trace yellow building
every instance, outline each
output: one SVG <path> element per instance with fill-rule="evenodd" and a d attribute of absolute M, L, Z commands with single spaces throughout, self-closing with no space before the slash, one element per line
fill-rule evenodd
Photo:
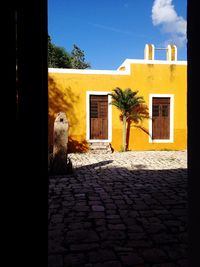
<path fill-rule="evenodd" d="M 139 128 L 134 126 L 130 128 L 128 144 L 128 150 L 162 150 L 160 149 L 179 150 L 186 149 L 187 143 L 187 61 L 181 61 L 177 60 L 177 49 L 175 45 L 168 45 L 166 49 L 166 60 L 159 60 L 155 59 L 155 53 L 157 49 L 151 44 L 146 44 L 144 51 L 144 59 L 127 59 L 121 64 L 117 70 L 89 70 L 67 69 L 60 69 L 50 68 L 48 72 L 49 74 L 49 94 L 49 148 L 52 152 L 53 134 L 53 124 L 58 112 L 62 111 L 65 112 L 68 118 L 70 127 L 69 136 L 69 152 L 85 152 L 88 148 L 88 144 L 97 142 L 100 143 L 109 143 L 114 151 L 120 151 L 122 143 L 122 122 L 120 119 L 120 113 L 117 108 L 111 105 L 111 97 L 109 94 L 114 88 L 119 87 L 122 89 L 131 88 L 133 91 L 138 90 L 138 96 L 143 96 L 149 110 L 150 119 L 143 120 L 143 126 L 148 132 L 143 131 Z"/>

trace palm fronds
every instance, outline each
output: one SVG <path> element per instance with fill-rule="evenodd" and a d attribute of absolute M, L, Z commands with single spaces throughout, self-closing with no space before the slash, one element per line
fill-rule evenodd
<path fill-rule="evenodd" d="M 108 95 L 112 95 L 112 99 L 111 104 L 117 107 L 121 112 L 120 118 L 123 122 L 123 150 L 126 151 L 126 144 L 124 140 L 126 140 L 126 122 L 128 122 L 130 126 L 133 121 L 136 125 L 144 120 L 142 119 L 149 118 L 148 107 L 144 104 L 145 102 L 143 97 L 137 95 L 138 91 L 133 91 L 129 88 L 127 88 L 123 90 L 121 88 L 117 87 Z"/>

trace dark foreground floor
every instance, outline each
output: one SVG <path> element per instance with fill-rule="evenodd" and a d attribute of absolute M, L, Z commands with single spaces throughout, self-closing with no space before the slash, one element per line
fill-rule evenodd
<path fill-rule="evenodd" d="M 113 159 L 108 158 L 100 163 L 82 164 L 75 168 L 74 175 L 58 176 L 49 176 L 49 267 L 143 267 L 172 267 L 177 266 L 182 267 L 187 266 L 187 168 L 174 168 L 160 170 L 145 169 L 144 164 L 131 169 L 125 166 L 112 166 Z"/>

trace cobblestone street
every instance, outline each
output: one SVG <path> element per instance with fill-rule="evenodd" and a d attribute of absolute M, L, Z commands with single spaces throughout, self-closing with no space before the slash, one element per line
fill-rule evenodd
<path fill-rule="evenodd" d="M 111 154 L 69 154 L 75 172 L 71 175 L 59 176 L 49 176 L 49 260 L 48 267 L 175 267 L 187 267 L 187 261 L 187 151 L 136 151 L 134 152 L 115 152 Z"/>

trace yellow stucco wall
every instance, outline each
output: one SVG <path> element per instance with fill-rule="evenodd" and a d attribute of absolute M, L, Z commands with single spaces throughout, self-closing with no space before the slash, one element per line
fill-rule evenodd
<path fill-rule="evenodd" d="M 149 102 L 150 94 L 170 94 L 174 95 L 174 138 L 173 142 L 167 143 L 153 143 L 149 142 L 149 136 L 140 129 L 131 126 L 128 147 L 129 150 L 149 150 L 172 149 L 186 149 L 187 141 L 187 104 L 186 100 L 187 92 L 187 64 L 159 64 L 159 62 L 153 61 L 149 64 L 142 63 L 138 61 L 134 62 L 128 62 L 125 67 L 121 66 L 121 73 L 130 66 L 130 74 L 124 75 L 113 75 L 108 72 L 107 74 L 95 74 L 89 71 L 82 71 L 82 74 L 78 73 L 64 73 L 49 71 L 49 147 L 52 151 L 53 131 L 53 123 L 56 116 L 59 111 L 64 111 L 69 119 L 70 129 L 70 142 L 69 147 L 71 151 L 76 152 L 87 151 L 86 130 L 86 91 L 110 91 L 117 87 L 124 89 L 129 87 L 133 90 L 139 90 L 138 95 L 143 96 L 146 103 L 149 107 Z M 112 105 L 112 140 L 111 144 L 114 150 L 120 151 L 122 140 L 122 123 L 119 118 L 120 112 Z M 145 120 L 142 125 L 149 131 L 149 120 Z"/>

